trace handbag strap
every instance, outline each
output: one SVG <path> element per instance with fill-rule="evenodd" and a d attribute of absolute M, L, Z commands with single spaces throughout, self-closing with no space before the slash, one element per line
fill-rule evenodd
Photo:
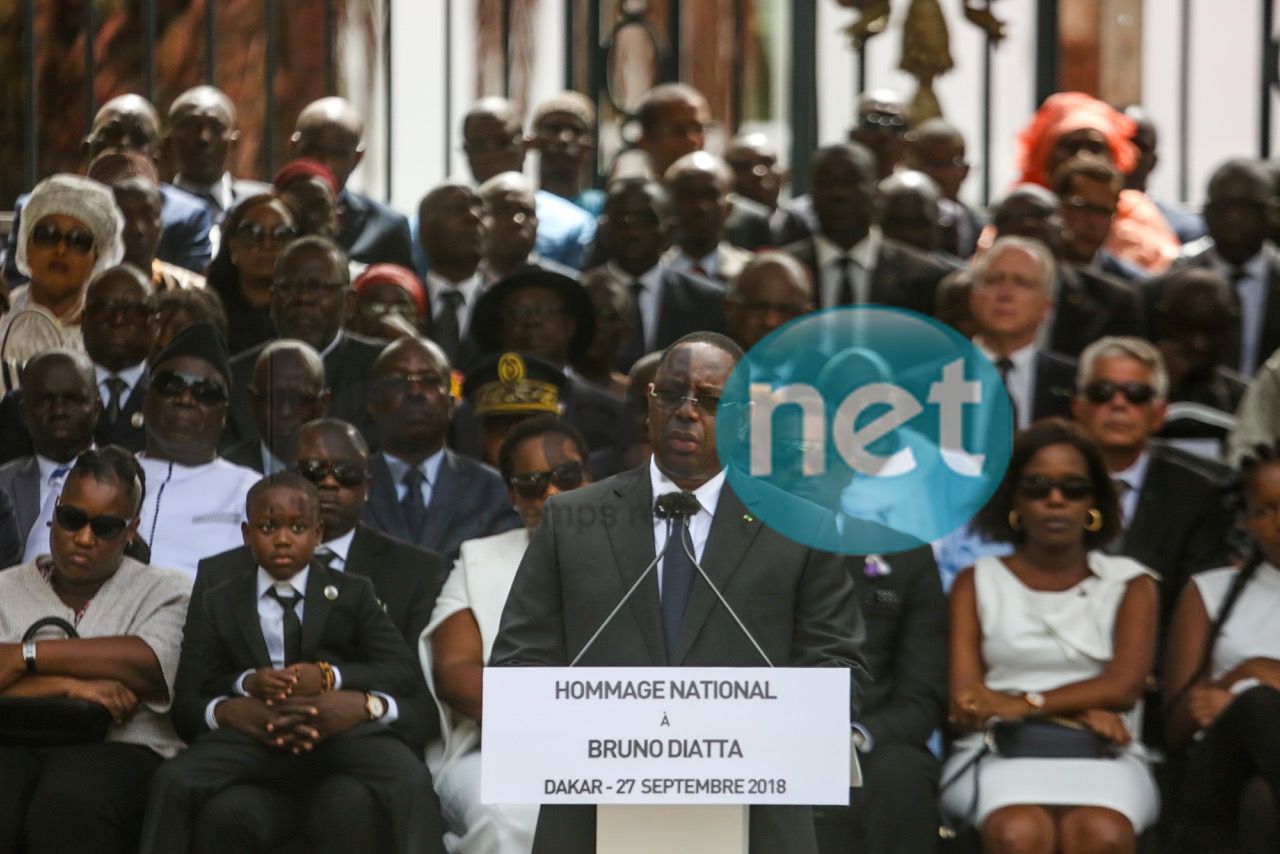
<path fill-rule="evenodd" d="M 972 768 L 974 772 L 973 792 L 970 803 L 963 820 L 973 827 L 978 805 L 980 778 L 978 765 L 993 749 L 993 739 L 990 730 L 986 730 L 983 743 L 980 750 L 953 773 L 949 779 L 941 783 L 939 790 L 939 797 Z M 956 832 L 950 820 L 944 820 L 940 832 L 944 838 L 954 838 Z"/>
<path fill-rule="evenodd" d="M 24 633 L 22 637 L 23 642 L 30 640 L 42 629 L 48 627 L 55 627 L 60 629 L 70 638 L 79 638 L 78 633 L 74 626 L 63 618 L 55 616 L 47 616 L 32 623 Z"/>

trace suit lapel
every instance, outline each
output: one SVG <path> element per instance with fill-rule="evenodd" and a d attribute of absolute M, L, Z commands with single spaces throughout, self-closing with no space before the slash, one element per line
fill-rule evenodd
<path fill-rule="evenodd" d="M 868 273 L 868 286 L 867 290 L 869 302 L 885 305 L 900 305 L 904 298 L 899 282 L 898 272 L 900 260 L 894 254 L 894 249 L 881 242 L 879 251 L 873 267 Z"/>
<path fill-rule="evenodd" d="M 1280 305 L 1280 253 L 1268 246 L 1265 252 L 1267 262 L 1267 283 L 1262 310 L 1263 326 L 1257 360 L 1259 368 L 1275 350 L 1280 347 L 1280 310 L 1276 310 Z"/>
<path fill-rule="evenodd" d="M 651 490 L 647 465 L 617 478 L 612 507 L 602 508 L 606 519 L 610 513 L 621 523 L 604 527 L 614 553 L 614 565 L 619 574 L 623 591 L 628 591 L 656 555 L 652 528 Z M 628 601 L 628 608 L 637 623 L 653 664 L 658 667 L 667 664 L 660 609 L 657 568 L 655 567 Z"/>
<path fill-rule="evenodd" d="M 1148 539 L 1158 531 L 1162 494 L 1169 490 L 1166 474 L 1168 470 L 1157 450 L 1153 448 L 1152 453 L 1144 481 L 1141 486 L 1131 523 L 1121 536 L 1119 543 L 1119 552 L 1126 554 L 1144 550 Z"/>
<path fill-rule="evenodd" d="M 749 546 L 759 531 L 760 522 L 746 512 L 746 507 L 725 482 L 722 489 L 703 555 L 702 567 L 717 589 L 724 593 L 742 561 Z M 684 619 L 673 665 L 683 664 L 697 636 L 713 609 L 724 607 L 702 578 L 696 579 Z"/>
<path fill-rule="evenodd" d="M 301 648 L 301 661 L 314 661 L 333 602 L 323 593 L 331 583 L 330 572 L 313 559 L 311 564 L 305 591 Z"/>
<path fill-rule="evenodd" d="M 30 457 L 14 480 L 15 500 L 15 509 L 19 518 L 19 533 L 25 543 L 40 512 L 40 471 L 35 457 Z"/>
<path fill-rule="evenodd" d="M 232 598 L 235 619 L 252 659 L 258 667 L 270 667 L 272 664 L 262 631 L 258 610 L 257 573 L 255 564 L 255 569 L 242 575 L 231 583 L 235 585 L 235 594 Z"/>
<path fill-rule="evenodd" d="M 372 476 L 371 490 L 367 506 L 375 526 L 392 536 L 416 544 L 416 540 L 408 530 L 389 468 L 382 454 L 378 453 L 371 458 L 370 465 Z"/>

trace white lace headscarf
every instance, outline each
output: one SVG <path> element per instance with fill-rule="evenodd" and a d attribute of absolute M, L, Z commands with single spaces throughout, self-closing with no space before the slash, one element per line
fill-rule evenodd
<path fill-rule="evenodd" d="M 16 265 L 20 272 L 29 277 L 31 271 L 27 259 L 27 250 L 32 228 L 47 216 L 60 214 L 74 218 L 82 223 L 94 236 L 94 247 L 97 257 L 89 278 L 121 262 L 124 256 L 123 236 L 124 220 L 110 188 L 94 180 L 73 174 L 56 174 L 37 184 L 22 211 L 17 246 Z"/>

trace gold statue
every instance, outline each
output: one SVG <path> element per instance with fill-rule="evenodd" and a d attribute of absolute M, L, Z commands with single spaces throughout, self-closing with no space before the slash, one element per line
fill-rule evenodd
<path fill-rule="evenodd" d="M 912 124 L 943 115 L 933 88 L 933 79 L 955 67 L 950 53 L 948 28 L 939 0 L 911 0 L 903 25 L 903 45 L 899 67 L 917 80 L 917 90 L 911 104 Z M 837 0 L 841 6 L 860 12 L 858 19 L 844 29 L 854 50 L 862 50 L 867 40 L 883 32 L 891 20 L 891 0 Z M 1004 38 L 1005 23 L 990 12 L 990 0 L 961 0 L 965 18 L 983 30 L 994 44 Z"/>

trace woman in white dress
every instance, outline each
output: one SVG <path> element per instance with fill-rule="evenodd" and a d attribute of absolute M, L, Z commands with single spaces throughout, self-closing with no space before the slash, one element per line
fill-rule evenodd
<path fill-rule="evenodd" d="M 1186 748 L 1186 766 L 1177 817 L 1177 849 L 1204 854 L 1215 851 L 1276 852 L 1280 847 L 1261 821 L 1240 818 L 1242 795 L 1249 786 L 1251 795 L 1274 815 L 1280 799 L 1280 619 L 1280 465 L 1280 447 L 1259 446 L 1241 461 L 1241 488 L 1244 505 L 1244 526 L 1254 543 L 1254 552 L 1241 568 L 1227 567 L 1200 573 L 1183 589 L 1172 623 L 1166 657 L 1167 736 L 1170 749 Z"/>
<path fill-rule="evenodd" d="M 446 827 L 446 849 L 464 854 L 526 854 L 531 850 L 538 813 L 537 805 L 497 805 L 480 803 L 480 778 L 483 669 L 490 656 L 508 594 L 531 535 L 541 521 L 544 501 L 550 496 L 589 483 L 586 444 L 580 433 L 566 422 L 548 415 L 520 422 L 506 435 L 499 452 L 499 464 L 513 504 L 525 523 L 523 528 L 463 543 L 457 561 L 438 598 L 433 614 L 419 644 L 423 669 L 440 709 L 442 739 L 428 749 L 428 761 L 436 786 Z"/>
<path fill-rule="evenodd" d="M 974 522 L 986 535 L 1016 544 L 1009 558 L 983 558 L 957 577 L 951 596 L 950 721 L 962 734 L 942 772 L 942 810 L 952 820 L 973 823 L 980 831 L 984 852 L 1132 852 L 1138 834 L 1157 818 L 1158 794 L 1142 748 L 1133 738 L 1140 730 L 1137 709 L 1154 656 L 1157 592 L 1151 572 L 1136 562 L 1094 551 L 1120 532 L 1119 504 L 1099 453 L 1075 425 L 1056 419 L 1039 422 L 1018 435 L 1004 481 Z M 1115 758 L 1012 758 L 983 752 L 985 731 L 991 718 L 1015 721 L 1034 718 L 1068 719 L 1115 747 Z"/>

